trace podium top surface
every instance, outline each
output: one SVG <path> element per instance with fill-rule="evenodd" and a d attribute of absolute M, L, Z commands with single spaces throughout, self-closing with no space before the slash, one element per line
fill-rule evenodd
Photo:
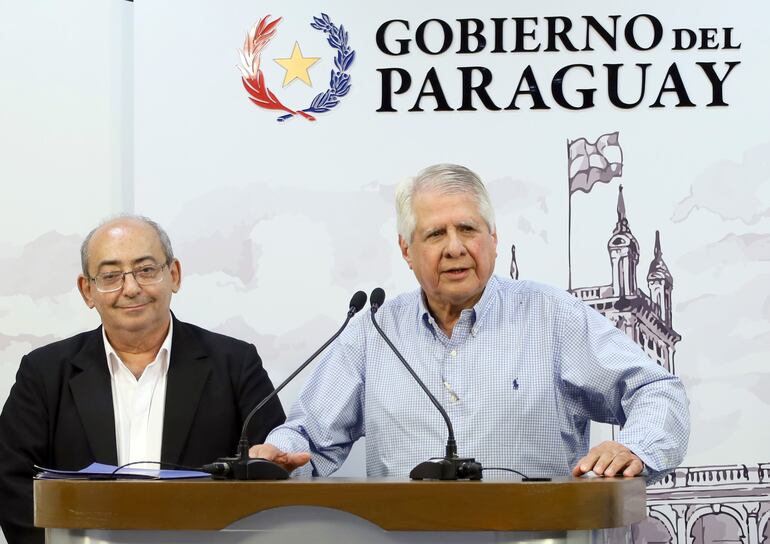
<path fill-rule="evenodd" d="M 404 479 L 369 479 L 328 478 L 276 481 L 215 481 L 211 480 L 137 481 L 34 480 L 35 525 L 42 527 L 59 528 L 147 530 L 220 530 L 249 515 L 273 508 L 292 506 L 311 506 L 332 508 L 359 516 L 387 530 L 428 531 L 534 531 L 583 530 L 625 526 L 645 518 L 646 485 L 642 478 L 563 478 L 548 482 L 521 482 L 498 480 L 472 481 L 411 481 Z"/>

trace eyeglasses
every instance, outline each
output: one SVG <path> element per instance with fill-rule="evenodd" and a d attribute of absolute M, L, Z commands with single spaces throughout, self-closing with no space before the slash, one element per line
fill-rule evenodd
<path fill-rule="evenodd" d="M 159 265 L 143 265 L 127 272 L 113 271 L 99 274 L 94 277 L 89 277 L 89 280 L 93 281 L 98 291 L 104 293 L 118 291 L 123 287 L 126 275 L 132 275 L 137 283 L 142 286 L 157 284 L 163 281 L 162 269 L 168 265 L 168 261 Z"/>

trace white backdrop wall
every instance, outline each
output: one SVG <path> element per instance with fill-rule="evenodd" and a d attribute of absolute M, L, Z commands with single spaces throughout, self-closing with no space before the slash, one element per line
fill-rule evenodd
<path fill-rule="evenodd" d="M 743 250 L 748 235 L 767 235 L 768 187 L 764 152 L 768 147 L 765 54 L 769 43 L 754 13 L 725 12 L 719 2 L 699 3 L 699 9 L 653 1 L 644 7 L 666 25 L 665 44 L 649 52 L 635 52 L 621 42 L 618 53 L 597 46 L 595 52 L 460 56 L 450 53 L 433 57 L 416 52 L 401 58 L 387 57 L 375 47 L 377 26 L 389 19 L 408 19 L 413 27 L 428 18 L 511 17 L 511 8 L 495 3 L 477 5 L 391 2 L 374 12 L 363 5 L 331 0 L 320 4 L 233 2 L 226 11 L 210 2 L 155 2 L 136 5 L 136 207 L 168 224 L 187 263 L 186 292 L 175 302 L 180 313 L 213 326 L 234 327 L 256 339 L 279 375 L 338 322 L 350 291 L 380 284 L 392 293 L 413 287 L 415 282 L 400 258 L 395 240 L 392 188 L 402 178 L 433 162 L 451 161 L 469 165 L 487 180 L 498 207 L 499 252 L 498 273 L 507 274 L 510 244 L 516 243 L 522 276 L 567 287 L 566 140 L 619 131 L 625 161 L 623 178 L 573 196 L 573 283 L 580 286 L 607 283 L 610 265 L 605 246 L 616 220 L 617 183 L 622 182 L 630 224 L 640 244 L 644 268 L 652 258 L 655 230 L 661 230 L 664 256 L 675 278 L 675 327 L 685 338 L 677 348 L 677 367 L 688 382 L 697 417 L 688 462 L 730 462 L 736 450 L 770 443 L 770 433 L 759 424 L 768 400 L 760 392 L 746 399 L 741 383 L 727 384 L 746 372 L 770 386 L 763 352 L 736 342 L 730 363 L 715 351 L 714 335 L 752 337 L 768 332 L 767 315 L 734 299 L 752 292 L 768 266 L 756 251 Z M 334 111 L 319 115 L 315 124 L 296 118 L 284 123 L 274 122 L 278 114 L 251 105 L 240 82 L 238 50 L 249 27 L 267 13 L 285 17 L 262 62 L 266 81 L 288 103 L 303 104 L 326 86 L 332 50 L 308 23 L 322 11 L 347 28 L 357 57 L 351 70 L 353 88 Z M 529 111 L 530 100 L 521 97 L 519 111 L 433 112 L 434 99 L 424 98 L 422 113 L 409 112 L 428 67 L 438 66 L 449 102 L 459 104 L 458 65 L 491 66 L 500 104 L 508 104 L 524 66 L 533 65 L 550 111 Z M 550 76 L 562 65 L 581 62 L 597 67 L 595 79 L 570 74 L 569 87 L 598 86 L 595 108 L 575 112 L 559 108 L 550 97 Z M 671 52 L 672 27 L 732 26 L 739 50 Z M 633 63 L 650 62 L 647 96 L 640 107 L 623 111 L 609 105 L 601 63 L 623 62 L 629 74 L 621 91 L 628 102 L 640 91 Z M 314 88 L 281 87 L 282 69 L 271 59 L 288 56 L 295 40 L 326 64 L 315 74 Z M 640 12 L 635 6 L 599 2 L 589 10 L 568 2 L 546 10 L 536 4 L 518 3 L 515 15 L 563 15 L 579 22 L 581 15 L 621 14 L 623 23 Z M 407 67 L 415 80 L 410 96 L 395 98 L 399 113 L 380 113 L 380 67 Z M 677 62 L 696 108 L 675 108 L 676 96 L 663 97 L 664 108 L 651 109 L 670 63 Z M 725 82 L 726 107 L 707 107 L 712 89 L 696 62 L 742 62 Z M 741 408 L 711 403 L 714 387 L 749 404 Z M 713 423 L 722 420 L 732 440 L 713 440 Z M 734 313 L 722 303 L 700 308 L 705 294 L 735 305 Z"/>
<path fill-rule="evenodd" d="M 20 1 L 0 0 L 0 226 L 0 402 L 4 403 L 14 379 L 22 355 L 39 346 L 99 325 L 98 315 L 87 310 L 76 290 L 76 277 L 80 270 L 79 248 L 82 238 L 101 218 L 130 209 L 133 197 L 131 110 L 132 94 L 132 4 L 122 0 Z"/>
<path fill-rule="evenodd" d="M 770 336 L 768 121 L 766 58 L 770 43 L 763 21 L 768 7 L 758 2 L 727 9 L 722 2 L 548 2 L 390 2 L 376 5 L 338 0 L 319 2 L 232 1 L 224 11 L 218 3 L 202 1 L 136 4 L 136 208 L 169 225 L 186 268 L 184 291 L 174 303 L 180 316 L 255 341 L 275 381 L 283 378 L 337 326 L 351 292 L 380 285 L 393 294 L 416 285 L 397 250 L 392 195 L 396 182 L 435 162 L 457 162 L 475 169 L 487 182 L 498 209 L 499 258 L 496 272 L 506 276 L 514 243 L 521 276 L 567 287 L 567 141 L 619 131 L 624 163 L 622 177 L 572 197 L 572 285 L 599 286 L 612 283 L 607 244 L 616 221 L 618 186 L 622 182 L 628 220 L 640 246 L 639 286 L 643 292 L 658 230 L 664 257 L 673 277 L 673 328 L 682 338 L 675 346 L 675 368 L 686 384 L 691 401 L 694 431 L 683 468 L 650 495 L 651 525 L 637 534 L 639 542 L 663 529 L 674 543 L 718 538 L 757 543 L 768 539 L 768 491 L 770 372 L 767 362 Z M 346 71 L 353 86 L 332 111 L 317 113 L 315 123 L 297 116 L 277 123 L 282 113 L 254 106 L 241 84 L 238 49 L 251 26 L 268 14 L 283 18 L 260 56 L 264 83 L 283 103 L 300 109 L 328 88 L 336 51 L 310 23 L 323 12 L 346 29 L 356 59 Z M 580 50 L 585 47 L 585 15 L 610 28 L 615 15 L 620 29 L 633 26 L 631 39 L 621 30 L 616 48 L 591 35 L 592 50 L 569 51 L 562 41 L 548 52 L 548 16 L 567 18 L 574 28 L 568 34 Z M 438 83 L 451 110 L 462 106 L 462 68 L 485 67 L 493 77 L 486 89 L 501 111 L 491 111 L 473 96 L 475 111 L 437 111 Z M 454 31 L 449 49 L 440 55 L 419 51 L 416 29 L 430 18 L 442 20 Z M 284 87 L 285 71 L 275 59 L 288 58 L 297 42 L 304 56 L 321 58 L 307 70 L 312 87 L 297 79 Z M 458 54 L 462 18 L 484 21 L 487 47 L 482 52 Z M 593 107 L 575 111 L 559 105 L 551 87 L 558 69 L 575 63 L 591 66 L 570 70 L 561 81 L 567 102 L 581 104 L 580 89 L 595 89 Z M 629 103 L 641 96 L 641 64 L 647 64 L 645 92 L 639 106 L 623 110 L 610 102 L 605 64 L 620 64 L 619 97 Z M 514 49 L 513 17 L 536 17 L 524 23 L 523 45 L 539 52 L 495 53 L 494 18 L 504 19 L 503 48 Z M 516 110 L 507 109 L 529 65 L 548 109 L 532 109 L 532 96 L 519 95 Z M 383 69 L 399 68 L 411 74 L 411 87 L 401 94 L 383 92 Z M 410 39 L 408 55 L 390 56 L 376 44 L 377 29 L 393 18 L 399 20 L 385 34 L 386 47 L 396 52 L 400 39 Z M 704 48 L 675 50 L 676 28 L 691 29 Z M 725 490 L 694 483 L 721 480 L 735 467 L 734 493 L 747 499 L 725 498 Z M 434 52 L 442 46 L 441 22 L 427 23 L 426 44 Z M 363 461 L 356 449 L 341 473 L 363 474 Z M 721 100 L 703 67 L 712 65 L 722 91 Z M 684 490 L 703 499 L 672 507 Z M 653 20 L 660 23 L 660 43 L 641 51 L 654 40 Z M 440 83 L 424 81 L 433 67 Z M 384 97 L 395 111 L 382 112 Z M 281 397 L 289 402 L 298 384 Z M 680 95 L 671 91 L 680 75 Z"/>
<path fill-rule="evenodd" d="M 0 177 L 4 186 L 3 275 L 0 312 L 0 399 L 4 398 L 21 355 L 36 346 L 95 325 L 95 316 L 86 312 L 74 288 L 79 240 L 93 223 L 114 211 L 134 209 L 166 225 L 184 268 L 183 288 L 172 304 L 180 318 L 255 342 L 275 383 L 281 380 L 338 326 L 352 291 L 382 285 L 391 295 L 416 285 L 397 250 L 392 195 L 396 182 L 435 162 L 457 162 L 475 169 L 489 185 L 498 213 L 499 275 L 509 274 L 511 244 L 515 244 L 521 277 L 567 287 L 567 141 L 619 131 L 624 160 L 623 177 L 572 197 L 572 279 L 575 286 L 603 286 L 611 281 L 607 243 L 615 223 L 619 183 L 623 184 L 627 217 L 640 246 L 639 283 L 643 289 L 657 229 L 661 232 L 663 255 L 674 278 L 673 327 L 683 338 L 676 346 L 676 371 L 688 386 L 694 427 L 683 475 L 715 466 L 744 466 L 749 479 L 734 484 L 741 493 L 764 477 L 770 454 L 768 341 L 770 337 L 768 122 L 766 59 L 770 38 L 762 26 L 768 9 L 759 1 L 728 10 L 722 2 L 595 2 L 587 7 L 568 2 L 464 3 L 395 1 L 379 7 L 339 0 L 320 2 L 214 2 L 200 0 L 127 3 L 77 2 L 64 8 L 32 3 L 2 7 L 14 18 L 1 17 L 3 81 Z M 238 51 L 250 26 L 267 14 L 284 18 L 261 56 L 266 85 L 284 102 L 298 108 L 327 88 L 335 51 L 309 23 L 322 12 L 347 29 L 356 58 L 348 70 L 353 86 L 337 107 L 309 122 L 299 117 L 278 124 L 277 113 L 250 104 L 240 79 Z M 570 34 L 578 48 L 584 47 L 584 15 L 608 25 L 617 14 L 621 29 L 638 14 L 650 14 L 662 23 L 662 43 L 648 51 L 637 51 L 621 36 L 615 51 L 593 35 L 594 51 L 543 51 L 547 46 L 547 16 L 564 16 L 576 26 Z M 411 112 L 429 69 L 434 66 L 448 103 L 456 110 L 462 102 L 460 67 L 487 67 L 493 75 L 488 94 L 503 109 L 510 103 L 529 65 L 549 110 L 531 110 L 531 96 L 517 97 L 518 110 L 489 111 L 474 97 L 475 111 L 435 111 L 436 98 L 422 97 L 422 112 Z M 729 512 L 748 542 L 761 543 L 768 526 L 767 502 L 718 499 L 687 505 L 680 516 L 662 495 L 652 514 L 678 528 L 674 543 L 707 534 L 704 510 Z M 538 53 L 492 53 L 494 18 L 537 17 L 525 27 L 535 35 L 523 40 Z M 416 27 L 430 18 L 448 22 L 455 34 L 450 49 L 439 56 L 420 53 L 414 41 Z M 594 67 L 594 77 L 577 68 L 564 77 L 566 99 L 577 105 L 581 88 L 596 88 L 594 107 L 574 112 L 556 104 L 550 84 L 558 68 L 577 63 Z M 633 102 L 640 94 L 640 63 L 648 64 L 646 93 L 639 106 L 624 111 L 609 103 L 605 64 L 622 64 L 620 90 L 623 100 Z M 305 56 L 321 58 L 309 71 L 312 88 L 297 80 L 283 88 L 284 70 L 273 59 L 289 57 L 296 41 Z M 457 54 L 459 18 L 478 18 L 486 23 L 487 49 L 476 54 Z M 395 112 L 380 112 L 384 68 L 404 68 L 413 78 L 410 90 L 391 97 Z M 715 49 L 672 51 L 675 28 L 715 28 Z M 375 43 L 376 30 L 389 19 L 407 20 L 411 31 L 396 23 L 387 34 L 389 47 L 397 48 L 396 38 L 413 38 L 409 55 L 387 56 Z M 651 108 L 674 62 L 694 107 L 674 107 L 681 97 L 664 92 L 660 108 Z M 711 108 L 712 86 L 698 62 L 714 62 L 719 77 L 724 77 L 727 62 L 740 62 L 723 82 L 725 106 Z M 363 460 L 358 448 L 340 473 L 363 474 Z M 649 44 L 649 19 L 641 18 L 635 38 Z M 438 23 L 429 24 L 428 46 L 439 44 Z M 281 397 L 288 406 L 301 384 L 294 384 Z M 511 50 L 514 30 L 508 18 L 504 43 Z M 57 61 L 38 68 L 56 46 Z M 662 491 L 675 494 L 686 475 Z M 732 528 L 726 520 L 715 518 L 720 531 Z M 722 28 L 733 28 L 729 42 Z"/>

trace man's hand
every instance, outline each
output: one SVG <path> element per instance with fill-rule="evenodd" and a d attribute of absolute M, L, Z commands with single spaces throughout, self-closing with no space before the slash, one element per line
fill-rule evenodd
<path fill-rule="evenodd" d="M 598 476 L 604 476 L 611 477 L 616 475 L 635 476 L 641 473 L 644 468 L 642 460 L 626 447 L 614 441 L 605 441 L 590 450 L 586 456 L 581 459 L 572 471 L 573 476 L 580 476 L 592 470 Z"/>
<path fill-rule="evenodd" d="M 297 468 L 306 464 L 310 459 L 310 454 L 306 452 L 296 453 L 287 453 L 282 451 L 270 444 L 260 444 L 252 446 L 249 450 L 249 456 L 252 458 L 260 458 L 275 462 L 289 472 L 291 472 Z"/>

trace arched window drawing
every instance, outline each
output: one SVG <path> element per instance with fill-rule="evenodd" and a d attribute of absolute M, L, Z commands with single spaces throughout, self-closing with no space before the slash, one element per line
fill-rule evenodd
<path fill-rule="evenodd" d="M 714 513 L 705 515 L 695 521 L 691 530 L 691 535 L 693 544 L 742 544 L 747 542 L 743 529 L 735 518 L 725 513 Z"/>
<path fill-rule="evenodd" d="M 631 526 L 631 538 L 632 544 L 673 544 L 674 540 L 668 529 L 662 521 L 654 517 L 650 516 L 644 520 Z"/>

